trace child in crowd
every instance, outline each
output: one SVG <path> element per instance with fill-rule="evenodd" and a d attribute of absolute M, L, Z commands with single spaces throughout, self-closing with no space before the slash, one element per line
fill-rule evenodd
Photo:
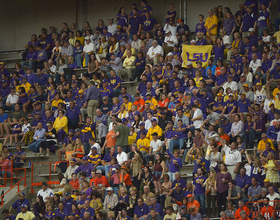
<path fill-rule="evenodd" d="M 15 118 L 12 119 L 12 120 L 15 125 L 11 128 L 12 134 L 6 136 L 4 141 L 3 145 L 7 145 L 6 144 L 9 138 L 10 140 L 10 145 L 7 147 L 12 147 L 13 137 L 15 141 L 15 145 L 17 145 L 18 141 L 18 138 L 21 131 L 22 122 L 20 122 Z"/>

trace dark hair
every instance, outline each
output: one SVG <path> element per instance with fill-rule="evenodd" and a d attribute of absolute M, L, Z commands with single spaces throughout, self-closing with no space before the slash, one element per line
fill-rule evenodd
<path fill-rule="evenodd" d="M 82 176 L 86 177 L 87 176 L 86 172 L 80 172 L 80 176 Z"/>
<path fill-rule="evenodd" d="M 42 49 L 42 44 L 39 44 L 36 46 Z"/>
<path fill-rule="evenodd" d="M 59 172 L 61 173 L 58 173 L 58 176 L 57 176 L 60 182 L 61 182 L 64 177 L 63 173 Z"/>
<path fill-rule="evenodd" d="M 5 208 L 2 212 L 2 214 L 8 214 L 10 212 L 6 209 Z"/>

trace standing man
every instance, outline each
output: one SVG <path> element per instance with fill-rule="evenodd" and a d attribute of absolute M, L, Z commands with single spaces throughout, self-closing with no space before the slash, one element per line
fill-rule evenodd
<path fill-rule="evenodd" d="M 217 16 L 214 13 L 214 11 L 211 7 L 208 11 L 208 13 L 209 17 L 206 19 L 205 23 L 206 33 L 207 31 L 206 36 L 207 44 L 215 44 L 215 43 L 217 39 L 218 20 Z"/>
<path fill-rule="evenodd" d="M 92 118 L 93 119 L 95 119 L 96 115 L 96 110 L 98 109 L 99 105 L 99 101 L 101 97 L 101 94 L 99 89 L 93 84 L 96 84 L 92 81 L 90 81 L 88 90 L 87 91 L 86 98 L 87 106 L 87 110 L 88 116 Z"/>
<path fill-rule="evenodd" d="M 133 16 L 130 18 L 129 25 L 127 30 L 127 34 L 129 38 L 129 39 L 133 40 L 133 35 L 136 34 L 139 36 L 140 36 L 142 24 L 142 19 L 138 14 L 138 9 L 136 8 L 134 8 L 132 12 L 133 12 Z"/>
<path fill-rule="evenodd" d="M 124 152 L 128 153 L 129 151 L 128 141 L 128 137 L 130 132 L 130 129 L 126 126 L 123 124 L 121 119 L 117 119 L 117 125 L 115 129 L 115 133 L 117 133 L 113 136 L 112 137 L 113 139 L 117 137 L 116 146 L 122 146 Z"/>

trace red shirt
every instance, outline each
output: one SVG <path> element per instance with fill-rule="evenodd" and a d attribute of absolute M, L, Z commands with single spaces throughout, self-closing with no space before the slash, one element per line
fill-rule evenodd
<path fill-rule="evenodd" d="M 74 189 L 79 189 L 79 179 L 76 179 L 76 181 L 71 180 L 69 183 L 72 187 Z"/>
<path fill-rule="evenodd" d="M 101 176 L 101 178 L 96 177 L 94 180 L 94 184 L 95 186 L 99 186 L 103 185 L 104 186 L 109 187 L 108 179 L 104 176 Z"/>
<path fill-rule="evenodd" d="M 261 209 L 261 213 L 264 217 L 266 220 L 269 220 L 272 216 L 274 210 L 272 206 L 267 207 L 269 208 L 263 207 Z"/>
<path fill-rule="evenodd" d="M 133 104 L 137 106 L 137 109 L 138 111 L 140 107 L 145 105 L 145 101 L 143 99 L 139 99 L 139 101 L 135 101 Z M 141 111 L 139 112 L 143 112 L 144 110 L 144 106 Z"/>

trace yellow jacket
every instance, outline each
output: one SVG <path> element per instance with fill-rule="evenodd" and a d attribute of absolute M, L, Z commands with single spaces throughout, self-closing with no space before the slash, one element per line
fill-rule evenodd
<path fill-rule="evenodd" d="M 58 133 L 58 131 L 62 126 L 63 128 L 63 129 L 67 134 L 68 132 L 68 119 L 65 115 L 61 120 L 58 116 L 56 119 L 53 125 L 53 126 L 56 130 Z"/>

